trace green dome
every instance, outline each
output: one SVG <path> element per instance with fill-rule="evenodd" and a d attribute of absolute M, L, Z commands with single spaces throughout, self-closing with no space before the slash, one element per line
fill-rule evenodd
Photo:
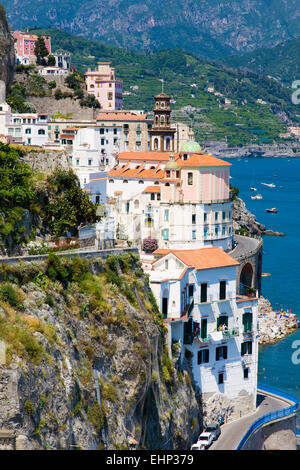
<path fill-rule="evenodd" d="M 193 141 L 188 141 L 181 146 L 180 152 L 183 153 L 201 153 L 202 151 L 201 147 L 197 142 Z"/>
<path fill-rule="evenodd" d="M 168 161 L 165 166 L 165 169 L 178 169 L 178 163 L 175 161 Z"/>

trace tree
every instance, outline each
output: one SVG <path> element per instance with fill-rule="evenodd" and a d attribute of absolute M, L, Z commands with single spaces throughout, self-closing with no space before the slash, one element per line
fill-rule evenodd
<path fill-rule="evenodd" d="M 48 49 L 46 47 L 45 42 L 43 37 L 39 37 L 36 41 L 35 44 L 35 48 L 34 52 L 37 59 L 37 63 L 40 65 L 44 65 L 46 61 L 43 59 L 49 55 Z"/>
<path fill-rule="evenodd" d="M 53 55 L 49 55 L 48 58 L 47 62 L 48 66 L 54 66 L 56 65 L 56 61 L 54 56 Z"/>
<path fill-rule="evenodd" d="M 49 203 L 46 208 L 46 222 L 54 236 L 61 236 L 70 231 L 73 235 L 77 235 L 79 229 L 84 225 L 95 222 L 101 219 L 96 213 L 97 207 L 83 191 L 79 186 L 78 178 L 72 171 L 60 170 L 56 170 L 48 179 L 48 190 L 50 194 Z"/>

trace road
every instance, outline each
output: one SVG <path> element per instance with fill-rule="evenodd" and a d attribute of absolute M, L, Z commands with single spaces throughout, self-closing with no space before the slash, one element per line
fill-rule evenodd
<path fill-rule="evenodd" d="M 230 252 L 229 253 L 232 257 L 238 260 L 240 257 L 248 255 L 250 251 L 251 252 L 255 250 L 260 242 L 260 240 L 256 238 L 247 237 L 238 235 L 234 235 L 234 241 L 238 242 L 237 243 L 237 246 Z"/>
<path fill-rule="evenodd" d="M 255 413 L 248 415 L 238 420 L 227 423 L 221 427 L 221 434 L 217 440 L 210 446 L 209 450 L 235 450 L 243 436 L 254 421 L 265 414 L 284 408 L 288 406 L 287 402 L 265 395 L 258 395 L 259 406 L 257 408 Z"/>

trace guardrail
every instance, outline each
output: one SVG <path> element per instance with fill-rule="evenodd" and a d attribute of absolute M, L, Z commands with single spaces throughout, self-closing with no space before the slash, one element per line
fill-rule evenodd
<path fill-rule="evenodd" d="M 253 422 L 242 438 L 237 447 L 236 450 L 241 450 L 246 442 L 250 437 L 254 431 L 261 427 L 262 425 L 287 416 L 292 415 L 297 412 L 299 406 L 299 402 L 298 398 L 294 396 L 283 391 L 277 389 L 273 387 L 260 384 L 258 384 L 258 390 L 276 396 L 292 403 L 291 405 L 285 408 L 264 415 Z"/>

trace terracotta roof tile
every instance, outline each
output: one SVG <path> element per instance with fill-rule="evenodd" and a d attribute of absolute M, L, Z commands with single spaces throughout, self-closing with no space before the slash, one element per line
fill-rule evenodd
<path fill-rule="evenodd" d="M 147 193 L 160 193 L 160 187 L 158 186 L 149 186 L 142 192 Z"/>
<path fill-rule="evenodd" d="M 154 254 L 166 256 L 167 254 L 172 253 L 187 266 L 191 266 L 198 270 L 209 269 L 223 267 L 235 266 L 239 265 L 238 261 L 237 261 L 229 255 L 223 251 L 220 247 L 213 247 L 209 248 L 204 248 L 192 250 L 173 250 L 159 249 L 154 252 Z"/>
<path fill-rule="evenodd" d="M 225 161 L 218 158 L 211 156 L 213 155 L 199 154 L 192 154 L 187 160 L 183 160 L 179 159 L 176 160 L 180 168 L 181 167 L 201 167 L 222 166 L 231 166 L 231 163 L 229 163 Z"/>

